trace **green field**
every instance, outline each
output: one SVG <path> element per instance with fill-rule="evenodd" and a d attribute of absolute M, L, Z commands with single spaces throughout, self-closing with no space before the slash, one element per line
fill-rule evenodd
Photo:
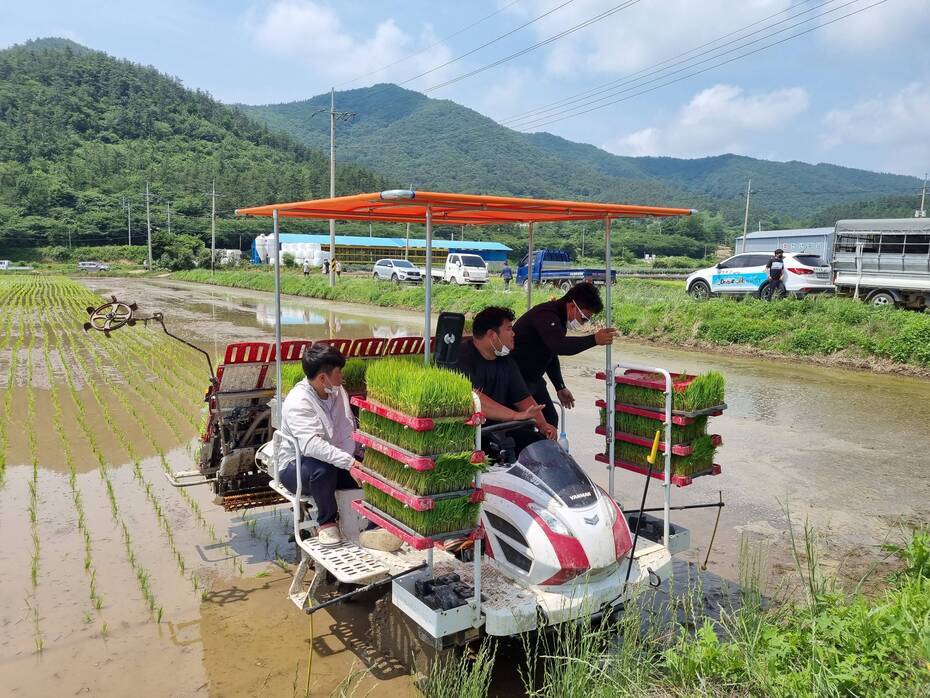
<path fill-rule="evenodd" d="M 738 347 L 750 350 L 769 351 L 792 357 L 828 357 L 873 366 L 877 359 L 888 363 L 889 367 L 906 371 L 930 368 L 930 314 L 887 308 L 878 308 L 845 298 L 810 297 L 802 301 L 763 302 L 755 299 L 694 301 L 683 292 L 682 282 L 645 279 L 620 279 L 614 288 L 613 323 L 626 337 L 663 342 L 681 346 Z M 282 275 L 282 291 L 286 294 L 354 303 L 421 310 L 426 295 L 422 286 L 397 286 L 364 278 L 342 278 L 334 289 L 321 274 L 305 278 L 299 272 L 285 271 Z M 432 311 L 455 311 L 474 314 L 490 304 L 512 308 L 517 315 L 525 311 L 525 294 L 516 290 L 505 294 L 496 281 L 481 291 L 444 285 L 433 286 Z M 173 273 L 174 279 L 273 292 L 274 275 L 266 270 L 226 271 L 213 275 L 203 269 Z M 559 294 L 543 288 L 533 295 L 541 302 Z"/>

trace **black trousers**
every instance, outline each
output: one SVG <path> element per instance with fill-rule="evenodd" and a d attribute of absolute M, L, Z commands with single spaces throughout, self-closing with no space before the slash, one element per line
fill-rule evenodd
<path fill-rule="evenodd" d="M 301 461 L 301 492 L 311 494 L 317 507 L 317 523 L 321 526 L 338 521 L 338 510 L 335 494 L 337 490 L 350 489 L 357 489 L 359 486 L 351 476 L 349 471 L 315 458 L 303 457 Z M 296 474 L 296 461 L 290 461 L 279 472 L 280 481 L 290 492 L 295 493 L 297 488 Z"/>
<path fill-rule="evenodd" d="M 559 424 L 559 419 L 558 412 L 551 397 L 548 392 L 545 380 L 541 380 L 539 383 L 531 384 L 527 386 L 536 402 L 544 407 L 542 414 L 547 422 L 557 428 Z"/>

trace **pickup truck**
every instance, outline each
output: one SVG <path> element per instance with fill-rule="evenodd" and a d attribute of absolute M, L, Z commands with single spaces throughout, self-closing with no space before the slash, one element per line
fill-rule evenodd
<path fill-rule="evenodd" d="M 605 283 L 606 273 L 604 269 L 576 267 L 568 253 L 561 250 L 545 249 L 533 252 L 532 276 L 534 284 L 538 285 L 547 284 L 566 291 L 575 285 L 589 279 L 594 283 L 599 284 Z M 517 270 L 516 284 L 525 288 L 527 284 L 527 257 L 523 257 Z M 616 280 L 616 271 L 612 271 L 612 280 Z"/>
<path fill-rule="evenodd" d="M 456 285 L 470 285 L 480 289 L 488 282 L 488 269 L 483 258 L 475 254 L 467 254 L 455 253 L 448 255 L 444 268 L 440 269 L 432 268 L 432 275 L 435 280 Z"/>

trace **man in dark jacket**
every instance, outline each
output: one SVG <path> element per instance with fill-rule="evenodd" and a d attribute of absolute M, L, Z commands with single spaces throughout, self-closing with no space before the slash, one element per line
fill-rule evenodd
<path fill-rule="evenodd" d="M 516 336 L 514 351 L 512 355 L 535 401 L 544 407 L 543 414 L 547 422 L 554 426 L 558 426 L 558 414 L 546 387 L 544 375 L 548 376 L 557 392 L 558 399 L 564 408 L 571 409 L 574 405 L 574 398 L 570 390 L 565 386 L 558 357 L 574 355 L 593 347 L 610 344 L 618 333 L 615 328 L 603 328 L 592 334 L 573 337 L 567 336 L 568 330 L 579 330 L 596 314 L 603 310 L 603 303 L 596 285 L 589 283 L 582 283 L 572 287 L 562 298 L 537 305 L 520 317 L 514 325 Z"/>
<path fill-rule="evenodd" d="M 785 267 L 783 253 L 783 249 L 776 249 L 772 258 L 766 263 L 765 267 L 768 271 L 771 290 L 770 299 L 775 299 L 786 295 L 786 289 L 784 281 L 784 273 Z"/>

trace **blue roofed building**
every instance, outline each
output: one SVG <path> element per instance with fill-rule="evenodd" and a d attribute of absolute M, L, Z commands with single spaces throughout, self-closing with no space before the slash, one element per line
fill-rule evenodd
<path fill-rule="evenodd" d="M 346 266 L 358 266 L 369 267 L 381 258 L 409 259 L 412 263 L 420 265 L 425 264 L 426 240 L 416 239 L 336 235 L 336 258 Z M 500 242 L 433 239 L 433 264 L 444 264 L 446 256 L 451 253 L 468 253 L 480 255 L 491 268 L 501 267 L 511 249 Z M 291 253 L 299 265 L 305 259 L 310 260 L 311 265 L 317 267 L 329 256 L 329 234 L 308 234 L 280 233 L 282 254 Z M 252 261 L 257 264 L 273 262 L 273 235 L 260 235 L 252 242 Z"/>

